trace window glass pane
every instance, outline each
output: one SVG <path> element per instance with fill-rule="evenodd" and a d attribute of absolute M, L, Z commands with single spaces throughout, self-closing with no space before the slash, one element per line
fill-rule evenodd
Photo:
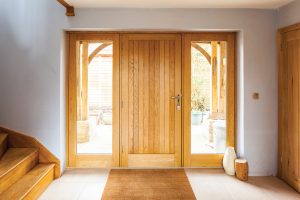
<path fill-rule="evenodd" d="M 191 61 L 192 65 L 191 74 L 191 132 L 191 154 L 205 154 L 224 153 L 226 146 L 226 68 L 227 64 L 226 57 L 227 52 L 226 47 L 226 42 L 218 41 L 210 41 L 206 42 L 192 42 L 191 47 Z"/>
<path fill-rule="evenodd" d="M 112 42 L 108 41 L 103 42 L 79 41 L 77 45 L 77 122 L 77 154 L 112 154 L 112 69 L 113 65 L 112 60 Z"/>

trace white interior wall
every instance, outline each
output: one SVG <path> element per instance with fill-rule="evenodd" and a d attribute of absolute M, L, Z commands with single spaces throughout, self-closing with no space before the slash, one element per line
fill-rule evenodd
<path fill-rule="evenodd" d="M 63 30 L 118 30 L 122 29 L 139 30 L 190 30 L 205 31 L 209 30 L 220 31 L 229 30 L 238 31 L 238 80 L 237 84 L 238 92 L 238 152 L 249 160 L 251 175 L 270 175 L 276 173 L 277 157 L 277 108 L 277 81 L 275 37 L 276 33 L 276 11 L 265 10 L 235 9 L 224 10 L 220 9 L 77 9 L 75 17 L 68 18 L 64 16 L 65 10 L 56 1 L 50 0 L 37 1 L 31 0 L 4 1 L 0 8 L 0 89 L 1 93 L 0 104 L 0 124 L 17 130 L 24 131 L 38 139 L 65 163 L 65 104 L 64 98 L 65 94 L 64 87 L 65 83 L 64 76 L 64 41 Z M 251 97 L 253 92 L 259 92 L 261 96 L 260 100 L 254 101 Z M 10 11 L 14 7 L 14 14 Z"/>
<path fill-rule="evenodd" d="M 285 27 L 293 24 L 300 23 L 300 0 L 294 0 L 293 2 L 282 7 L 278 10 L 278 24 L 279 28 Z"/>
<path fill-rule="evenodd" d="M 65 9 L 54 0 L 15 0 L 13 1 L 1 1 L 0 12 L 0 92 L 1 96 L 0 101 L 0 124 L 13 129 L 25 132 L 41 141 L 44 145 L 60 159 L 63 167 L 65 162 L 65 129 L 64 80 L 64 33 L 63 28 L 67 26 L 67 19 L 65 16 Z"/>

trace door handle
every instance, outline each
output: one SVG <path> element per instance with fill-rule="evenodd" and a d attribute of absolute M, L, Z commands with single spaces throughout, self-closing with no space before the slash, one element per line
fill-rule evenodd
<path fill-rule="evenodd" d="M 180 94 L 176 95 L 178 96 L 172 96 L 171 99 L 181 99 L 182 95 Z"/>
<path fill-rule="evenodd" d="M 180 94 L 176 95 L 178 96 L 173 96 L 170 98 L 176 100 L 176 108 L 179 112 L 181 109 L 181 99 L 182 95 Z"/>

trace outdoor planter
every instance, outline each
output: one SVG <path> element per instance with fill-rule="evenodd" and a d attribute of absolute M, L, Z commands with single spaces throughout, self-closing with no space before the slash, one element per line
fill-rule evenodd
<path fill-rule="evenodd" d="M 203 113 L 201 112 L 197 112 L 193 111 L 192 113 L 192 117 L 191 122 L 192 120 L 192 125 L 200 125 L 202 123 L 203 119 Z"/>
<path fill-rule="evenodd" d="M 77 142 L 79 143 L 83 143 L 88 142 L 90 138 L 90 134 L 89 133 L 90 129 L 89 120 L 84 120 L 86 121 L 77 121 Z"/>

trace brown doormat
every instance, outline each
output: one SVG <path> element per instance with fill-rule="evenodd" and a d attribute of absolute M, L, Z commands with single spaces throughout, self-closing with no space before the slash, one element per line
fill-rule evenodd
<path fill-rule="evenodd" d="M 196 199 L 188 179 L 183 169 L 142 170 L 126 169 L 115 169 L 110 171 L 109 177 L 107 182 L 102 196 L 102 200 L 124 199 L 129 200 L 133 199 L 162 200 L 164 199 L 169 200 L 194 200 Z"/>

